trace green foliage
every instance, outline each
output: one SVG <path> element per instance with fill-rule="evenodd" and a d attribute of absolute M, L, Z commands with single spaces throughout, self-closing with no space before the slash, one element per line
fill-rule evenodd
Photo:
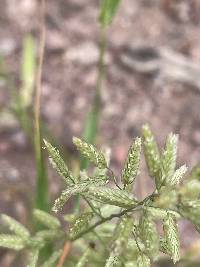
<path fill-rule="evenodd" d="M 18 251 L 25 249 L 29 251 L 28 266 L 54 267 L 62 253 L 61 246 L 68 241 L 72 247 L 72 252 L 66 260 L 66 265 L 73 266 L 107 266 L 148 267 L 160 258 L 160 252 L 167 254 L 176 263 L 180 258 L 180 244 L 178 231 L 177 220 L 185 218 L 192 222 L 198 231 L 200 231 L 200 189 L 198 176 L 183 178 L 187 169 L 185 164 L 176 170 L 177 136 L 172 134 L 168 136 L 163 152 L 160 156 L 150 129 L 146 125 L 143 129 L 143 139 L 137 138 L 131 146 L 122 172 L 123 189 L 118 183 L 118 179 L 113 180 L 114 173 L 108 166 L 106 158 L 102 152 L 97 150 L 94 146 L 75 138 L 74 142 L 81 153 L 95 165 L 93 169 L 82 171 L 78 174 L 78 178 L 74 177 L 57 150 L 45 141 L 46 148 L 57 171 L 65 181 L 65 187 L 60 196 L 55 202 L 53 211 L 58 212 L 72 196 L 78 196 L 85 201 L 81 205 L 81 211 L 60 215 L 69 226 L 65 231 L 57 218 L 47 212 L 36 209 L 33 213 L 34 219 L 46 228 L 30 234 L 28 230 L 18 222 L 6 215 L 1 215 L 1 221 L 13 234 L 0 234 L 0 246 Z M 137 179 L 142 144 L 144 148 L 145 157 L 150 176 L 155 178 L 155 190 L 143 200 L 138 200 L 128 186 Z M 53 249 L 52 255 L 45 261 L 41 259 L 41 252 L 47 245 L 51 245 Z M 157 230 L 157 222 L 163 225 L 163 236 Z M 155 159 L 151 155 L 155 155 Z"/>
<path fill-rule="evenodd" d="M 138 174 L 140 160 L 141 148 L 141 138 L 136 138 L 133 144 L 130 148 L 126 161 L 124 168 L 122 171 L 122 180 L 125 186 L 130 184 L 134 182 L 135 179 Z"/>
<path fill-rule="evenodd" d="M 104 26 L 110 25 L 117 11 L 118 7 L 120 3 L 120 0 L 101 0 L 101 9 L 99 19 L 100 23 Z"/>

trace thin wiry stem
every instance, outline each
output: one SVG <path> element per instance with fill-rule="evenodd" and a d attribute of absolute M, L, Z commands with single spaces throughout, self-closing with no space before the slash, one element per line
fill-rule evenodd
<path fill-rule="evenodd" d="M 153 196 L 154 195 L 150 195 L 140 202 L 133 206 L 118 213 L 112 214 L 110 216 L 103 218 L 95 223 L 85 230 L 78 235 L 74 237 L 71 241 L 74 241 L 80 238 L 84 235 L 92 231 L 97 227 L 108 221 L 112 220 L 114 218 L 119 218 L 128 213 L 132 212 L 137 208 L 140 206 L 144 206 L 146 202 L 152 198 Z"/>

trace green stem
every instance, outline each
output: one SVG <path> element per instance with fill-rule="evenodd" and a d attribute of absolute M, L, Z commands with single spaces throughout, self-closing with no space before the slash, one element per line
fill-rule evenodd
<path fill-rule="evenodd" d="M 105 74 L 105 55 L 107 43 L 107 30 L 105 26 L 101 26 L 100 31 L 100 50 L 98 64 L 98 70 L 95 94 L 90 112 L 87 115 L 85 124 L 84 128 L 83 139 L 89 143 L 94 145 L 97 134 L 99 122 L 101 107 L 101 91 Z M 81 157 L 80 168 L 82 170 L 86 169 L 89 163 L 87 159 L 83 157 Z M 75 207 L 75 211 L 78 212 L 80 211 L 80 196 L 76 196 Z"/>
<path fill-rule="evenodd" d="M 142 206 L 151 199 L 152 199 L 153 195 L 152 193 L 151 195 L 147 197 L 140 202 L 133 206 L 118 213 L 112 214 L 110 216 L 103 218 L 95 223 L 85 230 L 75 237 L 76 238 L 71 239 L 71 241 L 74 241 L 80 238 L 84 235 L 92 231 L 97 227 L 104 223 L 113 219 L 114 218 L 119 218 L 128 213 L 132 212 L 138 208 L 140 206 Z"/>

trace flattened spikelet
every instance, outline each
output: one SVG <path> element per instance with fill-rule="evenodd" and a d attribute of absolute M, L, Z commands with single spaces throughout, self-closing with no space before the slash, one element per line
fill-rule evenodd
<path fill-rule="evenodd" d="M 104 154 L 100 151 L 99 151 L 92 145 L 88 143 L 83 141 L 80 139 L 76 137 L 73 137 L 73 142 L 84 157 L 85 157 L 90 161 L 94 163 L 99 169 L 103 169 L 107 168 L 107 165 L 106 160 Z"/>
<path fill-rule="evenodd" d="M 44 141 L 45 145 L 49 154 L 50 163 L 52 164 L 53 168 L 55 168 L 60 176 L 61 176 L 68 185 L 72 184 L 74 181 L 74 179 L 72 175 L 61 156 L 60 155 L 59 151 L 55 148 L 49 143 L 45 140 Z"/>
<path fill-rule="evenodd" d="M 129 150 L 129 151 L 124 168 L 122 172 L 122 182 L 126 185 L 133 183 L 135 179 L 138 174 L 140 160 L 141 148 L 141 138 L 136 138 L 134 142 L 131 146 Z"/>
<path fill-rule="evenodd" d="M 143 137 L 143 141 L 145 158 L 149 173 L 150 176 L 154 178 L 157 177 L 159 168 L 160 168 L 160 153 L 157 144 L 149 126 L 148 125 L 144 125 L 142 129 Z"/>
<path fill-rule="evenodd" d="M 168 250 L 173 261 L 175 264 L 180 258 L 180 243 L 178 233 L 178 228 L 176 222 L 174 218 L 169 212 L 163 224 L 164 235 L 164 239 L 166 240 Z"/>

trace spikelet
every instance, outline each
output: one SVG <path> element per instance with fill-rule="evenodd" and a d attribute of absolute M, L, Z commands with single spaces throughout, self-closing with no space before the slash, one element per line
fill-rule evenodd
<path fill-rule="evenodd" d="M 129 151 L 124 168 L 122 171 L 122 181 L 124 185 L 127 185 L 133 183 L 135 179 L 138 174 L 140 160 L 141 148 L 141 138 L 139 138 L 137 137 L 134 142 L 131 146 L 129 150 Z"/>
<path fill-rule="evenodd" d="M 159 236 L 157 231 L 156 226 L 154 222 L 150 216 L 146 213 L 144 213 L 143 216 L 141 216 L 138 229 L 139 229 L 140 237 L 143 242 L 144 243 L 147 254 L 152 258 L 156 258 L 158 254 L 159 250 Z"/>
<path fill-rule="evenodd" d="M 88 262 L 88 258 L 91 252 L 90 248 L 86 249 L 85 251 L 76 265 L 76 267 L 82 267 L 86 266 L 87 262 Z"/>
<path fill-rule="evenodd" d="M 161 163 L 159 172 L 159 176 L 156 180 L 156 186 L 159 191 L 161 187 L 163 185 L 168 185 L 172 179 L 172 177 L 173 177 L 176 165 L 177 149 L 178 136 L 173 134 L 169 134 L 168 139 L 167 137 L 165 148 L 162 155 L 161 159 Z"/>
<path fill-rule="evenodd" d="M 26 245 L 25 240 L 20 237 L 16 235 L 12 235 L 2 234 L 0 236 L 0 247 L 2 247 L 15 250 L 18 251 L 18 250 L 22 250 L 25 246 Z"/>
<path fill-rule="evenodd" d="M 62 231 L 52 229 L 50 230 L 42 230 L 37 232 L 35 236 L 37 240 L 41 240 L 40 239 L 44 241 L 53 241 L 61 237 L 63 233 Z"/>
<path fill-rule="evenodd" d="M 187 169 L 186 165 L 181 166 L 179 169 L 176 170 L 174 174 L 171 178 L 171 179 L 168 180 L 168 185 L 173 186 L 178 185 L 187 171 Z"/>
<path fill-rule="evenodd" d="M 111 254 L 107 260 L 106 263 L 105 267 L 116 267 L 120 266 L 120 262 L 121 262 L 119 257 L 114 255 L 113 254 L 115 253 L 111 253 Z"/>
<path fill-rule="evenodd" d="M 77 217 L 76 218 L 70 228 L 69 232 L 70 236 L 73 239 L 80 235 L 79 234 L 85 230 L 89 227 L 89 224 L 93 216 L 93 213 L 91 212 L 86 212 L 88 213 L 84 213 Z"/>
<path fill-rule="evenodd" d="M 150 265 L 150 260 L 145 254 L 141 253 L 140 253 L 137 259 L 137 267 L 150 267 L 151 263 Z"/>
<path fill-rule="evenodd" d="M 28 230 L 20 223 L 14 219 L 9 216 L 8 216 L 4 214 L 3 213 L 0 217 L 4 224 L 9 227 L 9 230 L 13 232 L 17 235 L 23 239 L 28 239 L 30 236 L 30 234 Z"/>
<path fill-rule="evenodd" d="M 164 219 L 163 226 L 164 234 L 164 238 L 166 241 L 168 250 L 173 261 L 175 264 L 180 258 L 180 243 L 178 233 L 178 228 L 176 222 L 174 218 L 171 214 L 168 213 L 167 217 Z"/>
<path fill-rule="evenodd" d="M 43 263 L 41 267 L 52 267 L 56 266 L 56 262 L 57 262 L 59 258 L 62 253 L 62 250 L 57 250 L 59 251 L 54 251 L 48 260 L 47 260 Z"/>
<path fill-rule="evenodd" d="M 160 155 L 158 147 L 154 137 L 149 126 L 148 125 L 144 125 L 142 129 L 143 137 L 144 152 L 146 163 L 148 168 L 149 174 L 151 177 L 156 178 L 158 175 L 158 171 L 160 167 Z"/>
<path fill-rule="evenodd" d="M 29 262 L 27 266 L 28 267 L 36 267 L 37 265 L 39 254 L 39 250 L 37 249 L 33 249 L 33 250 L 29 252 L 29 260 L 28 258 Z"/>
<path fill-rule="evenodd" d="M 33 214 L 33 215 L 37 221 L 38 221 L 47 227 L 51 229 L 56 229 L 60 228 L 61 225 L 59 220 L 55 217 L 44 211 L 38 209 L 34 209 Z"/>
<path fill-rule="evenodd" d="M 97 187 L 93 186 L 91 186 L 88 191 L 87 196 L 93 199 L 102 203 L 113 205 L 124 208 L 134 207 L 137 203 L 135 199 L 130 198 L 128 194 L 125 191 L 102 186 Z"/>
<path fill-rule="evenodd" d="M 103 169 L 107 168 L 107 165 L 105 157 L 103 153 L 102 152 L 97 150 L 93 145 L 87 143 L 76 137 L 73 137 L 73 142 L 84 157 L 85 157 L 90 161 L 94 163 L 99 169 Z"/>
<path fill-rule="evenodd" d="M 60 176 L 63 178 L 67 185 L 74 183 L 74 179 L 75 180 L 72 175 L 61 156 L 60 155 L 59 151 L 55 148 L 49 143 L 45 140 L 44 141 L 45 145 L 49 154 L 50 163 L 52 164 L 53 168 L 55 168 Z"/>
<path fill-rule="evenodd" d="M 53 207 L 52 210 L 56 213 L 63 208 L 64 205 L 68 200 L 71 196 L 87 191 L 91 183 L 83 182 L 85 183 L 82 183 L 76 184 L 63 191 L 58 199 L 56 199 Z"/>
<path fill-rule="evenodd" d="M 146 207 L 146 209 L 151 216 L 155 219 L 164 219 L 167 215 L 169 213 L 175 217 L 176 219 L 180 219 L 181 217 L 179 213 L 175 211 L 171 210 L 162 209 L 157 207 L 156 208 L 154 207 Z"/>

